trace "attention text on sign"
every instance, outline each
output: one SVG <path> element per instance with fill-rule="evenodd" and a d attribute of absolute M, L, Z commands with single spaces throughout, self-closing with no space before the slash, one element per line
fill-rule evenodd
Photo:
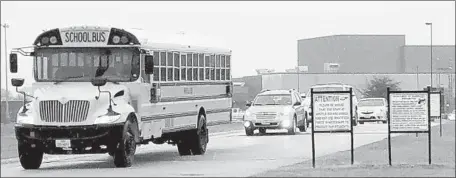
<path fill-rule="evenodd" d="M 351 131 L 350 118 L 351 120 L 350 113 L 351 108 L 350 101 L 350 93 L 332 94 L 327 94 L 313 93 L 313 102 L 314 122 L 315 126 L 314 127 L 315 131 L 340 131 L 342 130 L 347 131 Z"/>

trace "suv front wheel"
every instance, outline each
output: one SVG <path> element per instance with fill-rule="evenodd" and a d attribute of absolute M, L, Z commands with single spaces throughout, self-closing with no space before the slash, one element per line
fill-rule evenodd
<path fill-rule="evenodd" d="M 295 115 L 291 126 L 288 130 L 288 134 L 291 135 L 295 135 L 295 133 L 297 126 L 297 119 Z"/>

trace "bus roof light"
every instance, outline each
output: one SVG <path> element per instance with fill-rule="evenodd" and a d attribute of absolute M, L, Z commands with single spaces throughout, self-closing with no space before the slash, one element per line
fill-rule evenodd
<path fill-rule="evenodd" d="M 54 36 L 53 35 L 50 39 L 50 41 L 52 44 L 56 44 L 57 42 L 57 38 Z"/>
<path fill-rule="evenodd" d="M 121 38 L 121 42 L 124 44 L 128 43 L 128 38 L 126 36 L 122 36 Z"/>
<path fill-rule="evenodd" d="M 120 37 L 118 36 L 114 36 L 112 40 L 114 44 L 118 44 L 120 41 Z"/>
<path fill-rule="evenodd" d="M 41 39 L 41 43 L 44 45 L 48 44 L 49 42 L 49 38 L 48 37 L 44 37 Z"/>

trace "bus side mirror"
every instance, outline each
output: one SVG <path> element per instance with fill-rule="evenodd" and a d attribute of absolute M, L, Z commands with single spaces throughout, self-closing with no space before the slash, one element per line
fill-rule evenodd
<path fill-rule="evenodd" d="M 17 73 L 18 63 L 17 58 L 17 54 L 13 53 L 11 53 L 10 56 L 10 72 L 13 73 Z"/>
<path fill-rule="evenodd" d="M 24 79 L 14 78 L 12 79 L 11 80 L 12 86 L 16 87 L 20 87 L 23 86 L 24 82 Z"/>
<path fill-rule="evenodd" d="M 154 64 L 153 58 L 154 59 L 152 55 L 146 55 L 145 58 L 145 73 L 148 75 L 153 74 Z"/>
<path fill-rule="evenodd" d="M 98 87 L 103 86 L 107 83 L 107 79 L 103 78 L 104 79 L 100 78 L 95 78 L 91 80 L 92 85 Z"/>

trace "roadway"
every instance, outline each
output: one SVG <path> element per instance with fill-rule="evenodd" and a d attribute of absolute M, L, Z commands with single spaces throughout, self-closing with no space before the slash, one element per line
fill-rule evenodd
<path fill-rule="evenodd" d="M 111 157 L 106 154 L 92 155 L 45 155 L 45 157 L 57 157 L 62 159 L 46 160 L 38 170 L 24 170 L 18 162 L 2 163 L 1 168 L 1 177 L 11 177 L 27 176 L 38 177 L 72 176 L 83 177 L 93 176 L 112 177 L 144 177 L 203 176 L 244 177 L 254 175 L 269 170 L 305 161 L 312 158 L 311 135 L 310 131 L 293 135 L 288 135 L 275 131 L 269 131 L 264 136 L 257 133 L 251 137 L 245 136 L 244 130 L 211 135 L 206 154 L 201 156 L 179 156 L 175 146 L 167 145 L 145 145 L 138 148 L 133 166 L 129 168 L 115 168 Z M 316 157 L 350 149 L 350 134 L 341 133 L 337 134 L 325 134 L 319 133 L 315 135 L 316 144 Z M 368 123 L 354 127 L 354 144 L 355 148 L 387 138 L 387 124 Z M 351 157 L 346 157 L 348 163 Z"/>

